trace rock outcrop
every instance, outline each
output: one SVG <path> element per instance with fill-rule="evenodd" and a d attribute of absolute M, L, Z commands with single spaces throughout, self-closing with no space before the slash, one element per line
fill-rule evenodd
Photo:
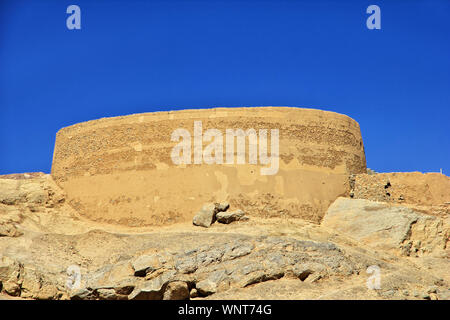
<path fill-rule="evenodd" d="M 216 219 L 216 215 L 219 211 L 219 209 L 217 205 L 213 203 L 209 203 L 211 204 L 206 204 L 202 206 L 201 210 L 194 216 L 193 220 L 193 224 L 197 226 L 208 227 L 213 223 L 214 223 Z"/>
<path fill-rule="evenodd" d="M 387 203 L 360 199 L 338 198 L 329 208 L 322 222 L 322 226 L 335 230 L 341 234 L 346 235 L 362 243 L 378 249 L 387 250 L 397 250 L 405 255 L 418 254 L 422 255 L 438 250 L 443 250 L 447 247 L 448 236 L 450 229 L 446 229 L 442 219 L 417 212 L 407 207 L 399 205 L 394 205 Z"/>
<path fill-rule="evenodd" d="M 227 212 L 219 212 L 216 216 L 217 221 L 221 223 L 228 224 L 235 221 L 246 220 L 249 218 L 245 217 L 245 213 L 242 210 L 238 209 L 238 210 Z"/>
<path fill-rule="evenodd" d="M 258 283 L 285 277 L 297 278 L 302 282 L 311 274 L 319 274 L 323 277 L 332 277 L 338 275 L 350 275 L 358 271 L 363 267 L 350 257 L 347 257 L 335 244 L 275 237 L 258 237 L 238 235 L 212 234 L 189 234 L 177 233 L 162 237 L 158 235 L 131 236 L 126 241 L 136 243 L 140 250 L 127 252 L 135 257 L 123 257 L 113 263 L 107 263 L 96 269 L 94 263 L 83 270 L 81 276 L 81 287 L 70 290 L 65 285 L 64 278 L 56 274 L 64 274 L 64 265 L 79 263 L 80 256 L 67 257 L 68 261 L 58 266 L 60 271 L 52 270 L 49 265 L 38 266 L 38 261 L 33 262 L 33 254 L 17 260 L 4 256 L 0 268 L 0 279 L 7 294 L 24 297 L 38 298 L 42 296 L 42 283 L 46 281 L 53 294 L 50 298 L 56 299 L 67 295 L 74 299 L 172 299 L 189 298 L 189 293 L 194 287 L 201 297 L 226 290 L 233 286 L 242 288 Z M 95 232 L 89 236 L 94 242 L 101 238 L 117 241 L 118 236 Z M 138 255 L 141 250 L 156 252 L 154 255 Z M 170 246 L 171 253 L 165 250 Z"/>

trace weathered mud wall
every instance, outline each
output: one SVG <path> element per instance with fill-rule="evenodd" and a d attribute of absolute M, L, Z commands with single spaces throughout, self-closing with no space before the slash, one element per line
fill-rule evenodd
<path fill-rule="evenodd" d="M 83 215 L 93 220 L 137 226 L 170 224 L 190 220 L 204 202 L 228 200 L 232 206 L 246 210 L 250 215 L 300 217 L 319 222 L 332 200 L 349 193 L 349 182 L 348 175 L 365 172 L 366 168 L 364 149 L 359 126 L 354 120 L 344 115 L 319 110 L 281 107 L 260 107 L 256 108 L 226 108 L 149 113 L 102 119 L 81 123 L 61 129 L 57 134 L 51 175 L 66 192 L 69 203 Z M 202 130 L 217 129 L 222 132 L 225 140 L 226 129 L 256 129 L 279 130 L 279 169 L 275 175 L 262 175 L 260 169 L 269 166 L 260 164 L 249 164 L 249 139 L 246 139 L 246 159 L 243 164 L 206 164 L 193 164 L 175 165 L 171 157 L 172 149 L 179 143 L 171 140 L 171 134 L 178 128 L 186 129 L 192 136 L 192 157 L 194 157 L 194 121 L 202 121 Z M 270 154 L 270 133 L 267 139 Z M 204 149 L 211 142 L 203 142 Z"/>
<path fill-rule="evenodd" d="M 450 178 L 442 174 L 438 173 L 402 172 L 393 172 L 389 173 L 380 173 L 371 175 L 365 174 L 351 175 L 351 191 L 350 196 L 356 199 L 364 199 L 381 202 L 387 202 L 393 204 L 400 204 L 408 206 L 419 212 L 440 217 L 447 219 L 450 212 Z"/>

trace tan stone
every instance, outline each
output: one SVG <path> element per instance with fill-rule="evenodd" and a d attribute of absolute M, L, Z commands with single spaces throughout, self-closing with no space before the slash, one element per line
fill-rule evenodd
<path fill-rule="evenodd" d="M 132 264 L 134 270 L 134 274 L 137 276 L 144 276 L 148 273 L 150 273 L 158 269 L 162 266 L 157 256 L 155 255 L 142 255 L 133 261 Z"/>
<path fill-rule="evenodd" d="M 232 222 L 241 220 L 244 217 L 245 213 L 241 210 L 239 209 L 234 211 L 228 212 L 221 212 L 216 215 L 217 220 L 218 222 L 227 224 Z"/>
<path fill-rule="evenodd" d="M 360 199 L 340 198 L 337 199 L 329 208 L 321 224 L 323 226 L 355 239 L 361 243 L 366 244 L 378 249 L 389 250 L 400 250 L 407 255 L 419 251 L 422 253 L 427 253 L 431 252 L 435 249 L 444 249 L 447 241 L 443 227 L 443 221 L 437 217 L 421 214 L 407 207 L 399 205 L 392 205 L 388 203 L 372 201 Z"/>
<path fill-rule="evenodd" d="M 163 300 L 183 300 L 188 299 L 190 294 L 189 291 L 188 286 L 185 282 L 179 281 L 173 281 L 175 282 L 170 282 L 167 286 L 164 293 Z"/>

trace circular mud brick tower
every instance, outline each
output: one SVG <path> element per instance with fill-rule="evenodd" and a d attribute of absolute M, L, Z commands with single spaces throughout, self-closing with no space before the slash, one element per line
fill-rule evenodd
<path fill-rule="evenodd" d="M 363 143 L 358 123 L 347 116 L 319 110 L 282 107 L 258 107 L 254 108 L 224 108 L 148 113 L 101 119 L 77 124 L 62 129 L 57 133 L 51 174 L 55 180 L 66 192 L 68 202 L 82 215 L 92 220 L 131 226 L 160 225 L 189 221 L 205 202 L 229 201 L 232 209 L 242 209 L 253 217 L 296 217 L 319 222 L 330 204 L 339 196 L 349 194 L 348 174 L 365 173 L 366 165 Z"/>

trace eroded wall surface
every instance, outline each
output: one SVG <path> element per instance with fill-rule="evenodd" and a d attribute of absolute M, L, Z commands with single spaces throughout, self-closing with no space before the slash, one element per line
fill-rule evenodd
<path fill-rule="evenodd" d="M 371 175 L 365 174 L 352 175 L 350 183 L 352 189 L 350 195 L 356 199 L 361 199 L 405 205 L 412 207 L 417 211 L 431 215 L 441 217 L 448 220 L 448 216 L 450 212 L 450 178 L 442 174 L 438 173 L 402 172 L 393 172 L 389 173 L 380 173 Z"/>
<path fill-rule="evenodd" d="M 234 208 L 246 210 L 249 215 L 269 217 L 299 217 L 318 222 L 330 204 L 339 196 L 348 195 L 350 189 L 348 175 L 365 172 L 366 164 L 363 144 L 358 123 L 345 115 L 318 110 L 281 107 L 260 107 L 256 108 L 226 108 L 149 113 L 102 119 L 81 123 L 61 129 L 57 134 L 51 175 L 66 192 L 69 203 L 81 214 L 93 220 L 134 226 L 170 224 L 190 220 L 204 202 L 228 200 Z M 279 169 L 275 175 L 262 175 L 260 169 L 268 165 L 249 164 L 247 139 L 245 164 L 200 164 L 175 165 L 171 157 L 172 150 L 178 142 L 170 140 L 173 131 L 180 128 L 188 130 L 194 140 L 194 121 L 201 121 L 203 133 L 209 129 L 216 129 L 222 132 L 225 140 L 226 129 L 269 129 L 279 129 Z M 204 149 L 211 142 L 203 142 Z M 268 139 L 270 153 L 270 133 Z"/>

